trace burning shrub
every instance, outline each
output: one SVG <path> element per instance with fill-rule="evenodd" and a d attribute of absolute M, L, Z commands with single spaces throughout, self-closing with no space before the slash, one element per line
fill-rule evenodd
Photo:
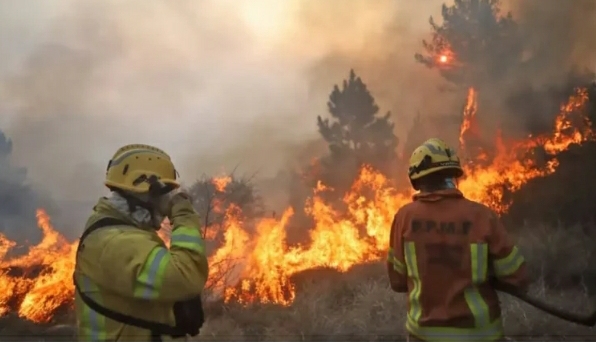
<path fill-rule="evenodd" d="M 254 219 L 262 216 L 263 212 L 263 201 L 252 182 L 252 177 L 236 178 L 233 173 L 231 175 L 213 178 L 204 176 L 189 187 L 188 191 L 192 198 L 194 206 L 197 211 L 203 218 L 205 227 L 222 224 L 227 210 L 232 205 L 238 207 L 244 218 L 249 219 Z"/>

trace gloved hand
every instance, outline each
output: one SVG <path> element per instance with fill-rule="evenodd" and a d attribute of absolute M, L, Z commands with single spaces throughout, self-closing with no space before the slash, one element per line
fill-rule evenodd
<path fill-rule="evenodd" d="M 169 193 L 161 196 L 158 200 L 158 209 L 160 213 L 165 217 L 172 218 L 172 208 L 177 204 L 184 201 L 191 202 L 191 197 L 185 192 L 181 190 L 176 190 Z"/>

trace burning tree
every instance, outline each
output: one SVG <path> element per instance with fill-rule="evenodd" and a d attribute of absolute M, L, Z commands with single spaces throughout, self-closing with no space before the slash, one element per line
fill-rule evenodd
<path fill-rule="evenodd" d="M 455 0 L 452 6 L 443 5 L 442 10 L 443 23 L 439 26 L 432 16 L 429 21 L 431 26 L 432 36 L 430 41 L 423 40 L 424 54 L 419 53 L 415 54 L 416 60 L 430 68 L 437 68 L 444 78 L 455 85 L 467 87 L 480 85 L 487 80 L 494 82 L 496 78 L 505 77 L 512 68 L 518 66 L 522 60 L 523 48 L 516 23 L 513 19 L 511 13 L 502 14 L 500 10 L 500 0 Z"/>
<path fill-rule="evenodd" d="M 221 225 L 225 217 L 226 210 L 232 205 L 237 206 L 240 210 L 245 218 L 252 219 L 259 217 L 263 214 L 264 208 L 263 201 L 252 182 L 252 177 L 237 178 L 232 171 L 232 174 L 221 177 L 210 177 L 204 176 L 198 180 L 188 189 L 189 193 L 193 199 L 194 206 L 198 213 L 203 217 L 205 229 L 213 225 Z"/>
<path fill-rule="evenodd" d="M 302 272 L 322 268 L 332 268 L 343 272 L 358 264 L 379 261 L 386 253 L 390 224 L 397 209 L 411 201 L 411 190 L 398 187 L 378 170 L 387 170 L 395 159 L 397 142 L 389 115 L 377 116 L 379 109 L 364 83 L 352 72 L 341 88 L 335 85 L 328 104 L 331 119 L 318 118 L 319 131 L 329 146 L 330 153 L 319 163 L 312 163 L 317 183 L 312 195 L 304 204 L 306 214 L 313 220 L 308 228 L 308 239 L 302 243 L 292 244 L 288 242 L 288 223 L 295 213 L 290 206 L 277 217 L 259 217 L 257 194 L 247 180 L 235 180 L 233 176 L 201 179 L 190 188 L 198 211 L 204 216 L 210 268 L 209 290 L 228 302 L 291 305 L 297 296 L 294 278 Z M 595 89 L 576 88 L 553 112 L 553 129 L 517 140 L 498 137 L 494 143 L 494 155 L 481 163 L 465 163 L 466 172 L 460 183 L 460 189 L 468 198 L 485 204 L 503 215 L 513 207 L 509 193 L 518 193 L 531 188 L 531 182 L 544 177 L 556 177 L 559 171 L 568 179 L 574 179 L 573 187 L 559 186 L 558 199 L 565 209 L 574 210 L 580 202 L 585 212 L 593 211 L 595 189 L 589 193 L 582 184 L 595 185 L 590 180 L 594 175 L 593 158 L 574 156 L 580 144 L 593 146 L 594 136 L 590 119 L 594 117 Z M 72 303 L 73 291 L 71 279 L 77 242 L 68 242 L 51 228 L 44 211 L 38 211 L 39 226 L 45 236 L 42 242 L 32 247 L 26 256 L 15 258 L 7 255 L 16 244 L 0 234 L 0 316 L 15 311 L 21 316 L 39 322 L 50 321 L 59 309 Z M 443 12 L 451 15 L 446 22 L 465 33 L 470 30 L 461 29 L 459 20 L 475 21 L 467 14 L 484 15 L 495 12 L 497 1 L 461 1 Z M 470 143 L 471 138 L 485 136 L 475 124 L 477 110 L 485 114 L 482 104 L 478 105 L 475 88 L 470 88 L 463 112 L 463 122 L 460 133 L 462 147 Z M 489 51 L 484 40 L 474 38 L 472 45 L 450 46 L 450 54 L 439 55 L 436 62 L 457 66 L 458 54 L 467 51 Z M 340 211 L 323 196 L 327 184 L 347 190 L 341 201 L 345 210 Z M 535 190 L 529 198 L 536 209 L 544 210 L 544 197 Z M 535 151 L 541 149 L 551 155 L 542 164 L 536 161 Z M 475 64 L 465 64 L 461 70 L 474 70 Z M 481 54 L 477 53 L 474 61 L 482 65 Z M 416 126 L 426 126 L 419 117 Z M 565 165 L 573 165 L 576 169 L 562 169 Z M 553 183 L 538 188 L 548 190 Z M 436 29 L 441 35 L 450 31 Z M 569 189 L 579 193 L 570 196 Z M 567 164 L 566 157 L 576 162 Z"/>
<path fill-rule="evenodd" d="M 237 282 L 237 270 L 243 261 L 244 256 L 218 252 L 218 249 L 225 248 L 225 243 L 235 247 L 240 243 L 245 242 L 247 238 L 244 231 L 237 231 L 233 233 L 233 229 L 239 225 L 262 217 L 264 210 L 263 201 L 252 182 L 252 177 L 236 178 L 233 172 L 228 175 L 219 177 L 212 177 L 204 176 L 193 184 L 188 190 L 193 200 L 193 205 L 203 220 L 203 236 L 207 242 L 207 252 L 214 255 L 210 261 L 210 276 L 205 288 L 206 297 L 214 296 L 216 299 L 226 287 Z"/>
<path fill-rule="evenodd" d="M 455 0 L 452 6 L 442 5 L 442 23 L 438 25 L 431 16 L 431 40 L 423 42 L 425 53 L 415 55 L 416 60 L 430 68 L 436 68 L 445 80 L 468 91 L 468 97 L 463 112 L 463 122 L 460 137 L 461 154 L 470 170 L 499 163 L 505 150 L 521 150 L 515 147 L 522 140 L 533 140 L 534 147 L 521 149 L 526 152 L 518 156 L 526 167 L 533 165 L 527 172 L 535 172 L 536 168 L 543 168 L 551 163 L 577 163 L 594 158 L 589 146 L 567 150 L 570 144 L 561 149 L 556 140 L 562 140 L 575 144 L 593 139 L 590 116 L 585 106 L 593 97 L 586 93 L 586 75 L 570 72 L 567 82 L 558 78 L 552 85 L 537 87 L 532 83 L 538 78 L 543 82 L 542 73 L 531 73 L 543 66 L 543 54 L 538 54 L 532 44 L 531 35 L 536 33 L 524 22 L 517 23 L 510 13 L 502 13 L 499 0 Z M 541 202 L 553 195 L 552 206 L 532 205 L 537 189 L 526 195 L 513 178 L 499 180 L 483 190 L 498 193 L 499 200 L 516 203 L 511 213 L 521 220 L 528 218 L 530 212 L 535 217 L 550 217 L 564 206 L 557 202 L 563 198 L 552 188 L 563 187 L 575 188 L 572 175 L 566 182 L 561 175 L 550 171 L 534 180 L 550 191 L 542 192 Z M 568 211 L 563 216 L 576 218 L 589 216 L 587 211 L 580 213 L 582 205 L 574 205 L 575 215 Z M 538 137 L 549 135 L 553 130 L 557 133 L 548 144 L 557 148 L 543 148 L 540 144 L 546 143 Z M 567 98 L 571 99 L 566 107 L 558 108 Z M 585 188 L 579 187 L 577 191 L 582 192 Z M 562 171 L 571 166 L 565 165 Z"/>
<path fill-rule="evenodd" d="M 596 200 L 596 183 L 592 181 L 596 175 L 596 164 L 592 162 L 596 157 L 596 135 L 593 130 L 596 117 L 596 86 L 592 86 L 585 89 L 584 93 L 585 105 L 579 108 L 572 108 L 583 115 L 573 117 L 557 117 L 554 125 L 556 130 L 576 139 L 567 148 L 556 155 L 557 165 L 557 171 L 544 177 L 534 179 L 511 196 L 513 204 L 506 218 L 513 223 L 532 222 L 549 223 L 555 225 L 563 224 L 567 225 L 582 224 L 586 227 L 592 227 L 596 221 L 596 215 L 593 208 L 593 204 Z M 552 152 L 550 148 L 561 144 L 547 144 L 542 148 L 546 154 Z M 580 143 L 578 137 L 586 137 L 589 141 Z M 584 127 L 583 131 L 579 131 L 573 127 Z"/>
<path fill-rule="evenodd" d="M 342 87 L 335 85 L 330 95 L 328 103 L 328 109 L 331 119 L 318 116 L 318 128 L 321 135 L 328 144 L 329 148 L 329 155 L 321 160 L 322 171 L 321 180 L 333 188 L 341 191 L 346 190 L 362 165 L 367 164 L 385 173 L 391 170 L 397 158 L 396 150 L 398 139 L 394 133 L 394 125 L 390 120 L 390 115 L 389 111 L 383 116 L 378 116 L 379 108 L 363 81 L 351 70 L 348 79 L 343 81 Z"/>
<path fill-rule="evenodd" d="M 247 222 L 237 205 L 229 205 L 224 212 L 225 217 L 218 226 L 221 238 L 214 241 L 207 236 L 215 246 L 208 251 L 210 269 L 209 290 L 227 302 L 291 305 L 297 295 L 293 278 L 302 272 L 323 267 L 346 271 L 355 265 L 378 260 L 386 255 L 389 227 L 397 209 L 411 201 L 411 192 L 396 188 L 388 178 L 370 167 L 364 165 L 341 200 L 347 210 L 340 212 L 320 195 L 326 186 L 319 182 L 312 197 L 305 203 L 305 210 L 314 222 L 308 233 L 308 242 L 290 245 L 287 240 L 288 221 L 295 212 L 289 207 L 278 217 L 266 217 Z M 60 308 L 67 307 L 73 302 L 73 288 L 71 279 L 77 242 L 69 242 L 52 228 L 45 213 L 42 209 L 38 213 L 39 226 L 45 238 L 37 245 L 31 247 L 28 254 L 18 258 L 6 256 L 15 243 L 0 235 L 0 316 L 12 312 L 37 322 L 51 321 Z M 561 106 L 552 132 L 510 143 L 486 166 L 465 166 L 466 172 L 460 183 L 460 188 L 468 198 L 484 203 L 500 213 L 507 213 L 512 203 L 497 185 L 508 184 L 512 193 L 522 189 L 530 180 L 554 174 L 561 161 L 555 158 L 542 166 L 523 156 L 540 146 L 557 156 L 579 144 L 586 144 L 595 137 L 585 110 L 593 107 L 590 103 L 587 89 L 576 89 L 575 93 Z M 209 180 L 216 194 L 223 193 L 231 183 L 231 177 L 220 177 Z M 574 127 L 573 122 L 584 121 L 586 125 Z M 559 197 L 570 199 L 568 194 Z"/>

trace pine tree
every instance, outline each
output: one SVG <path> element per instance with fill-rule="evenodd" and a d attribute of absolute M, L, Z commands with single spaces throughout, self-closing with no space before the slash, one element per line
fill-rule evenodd
<path fill-rule="evenodd" d="M 378 116 L 379 108 L 363 81 L 351 70 L 348 79 L 343 81 L 342 87 L 335 85 L 329 97 L 328 110 L 331 118 L 317 117 L 319 131 L 323 138 L 328 143 L 330 153 L 327 159 L 323 161 L 327 169 L 336 175 L 345 175 L 349 179 L 352 173 L 347 170 L 355 171 L 364 164 L 368 164 L 381 171 L 387 172 L 391 169 L 397 157 L 396 150 L 398 139 L 394 133 L 394 125 L 390 119 L 391 113 L 387 112 L 384 116 Z M 338 168 L 338 172 L 332 172 L 334 168 Z"/>
<path fill-rule="evenodd" d="M 523 45 L 516 22 L 513 19 L 511 13 L 502 14 L 500 10 L 500 0 L 455 0 L 453 5 L 449 6 L 443 4 L 442 9 L 443 24 L 438 25 L 432 16 L 429 21 L 432 37 L 431 41 L 422 41 L 425 54 L 415 53 L 416 60 L 430 68 L 437 68 L 445 79 L 454 84 L 466 87 L 473 86 L 479 86 L 482 81 L 489 80 L 493 82 L 497 79 L 506 75 L 513 68 L 519 66 L 522 60 Z"/>

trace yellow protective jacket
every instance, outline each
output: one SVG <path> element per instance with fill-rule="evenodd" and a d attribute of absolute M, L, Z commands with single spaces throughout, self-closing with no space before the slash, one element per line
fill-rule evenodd
<path fill-rule="evenodd" d="M 117 312 L 145 320 L 175 326 L 173 307 L 175 302 L 191 299 L 201 294 L 208 275 L 208 267 L 204 244 L 201 238 L 199 218 L 189 201 L 177 202 L 172 209 L 172 232 L 169 250 L 154 229 L 147 227 L 140 227 L 113 207 L 106 198 L 102 198 L 94 208 L 94 212 L 87 221 L 86 229 L 99 220 L 105 218 L 113 218 L 130 223 L 130 225 L 104 227 L 89 234 L 79 248 L 74 275 L 83 293 L 104 307 Z M 151 334 L 149 330 L 123 324 L 101 315 L 86 305 L 77 293 L 75 299 L 78 334 L 78 341 L 150 341 Z"/>

